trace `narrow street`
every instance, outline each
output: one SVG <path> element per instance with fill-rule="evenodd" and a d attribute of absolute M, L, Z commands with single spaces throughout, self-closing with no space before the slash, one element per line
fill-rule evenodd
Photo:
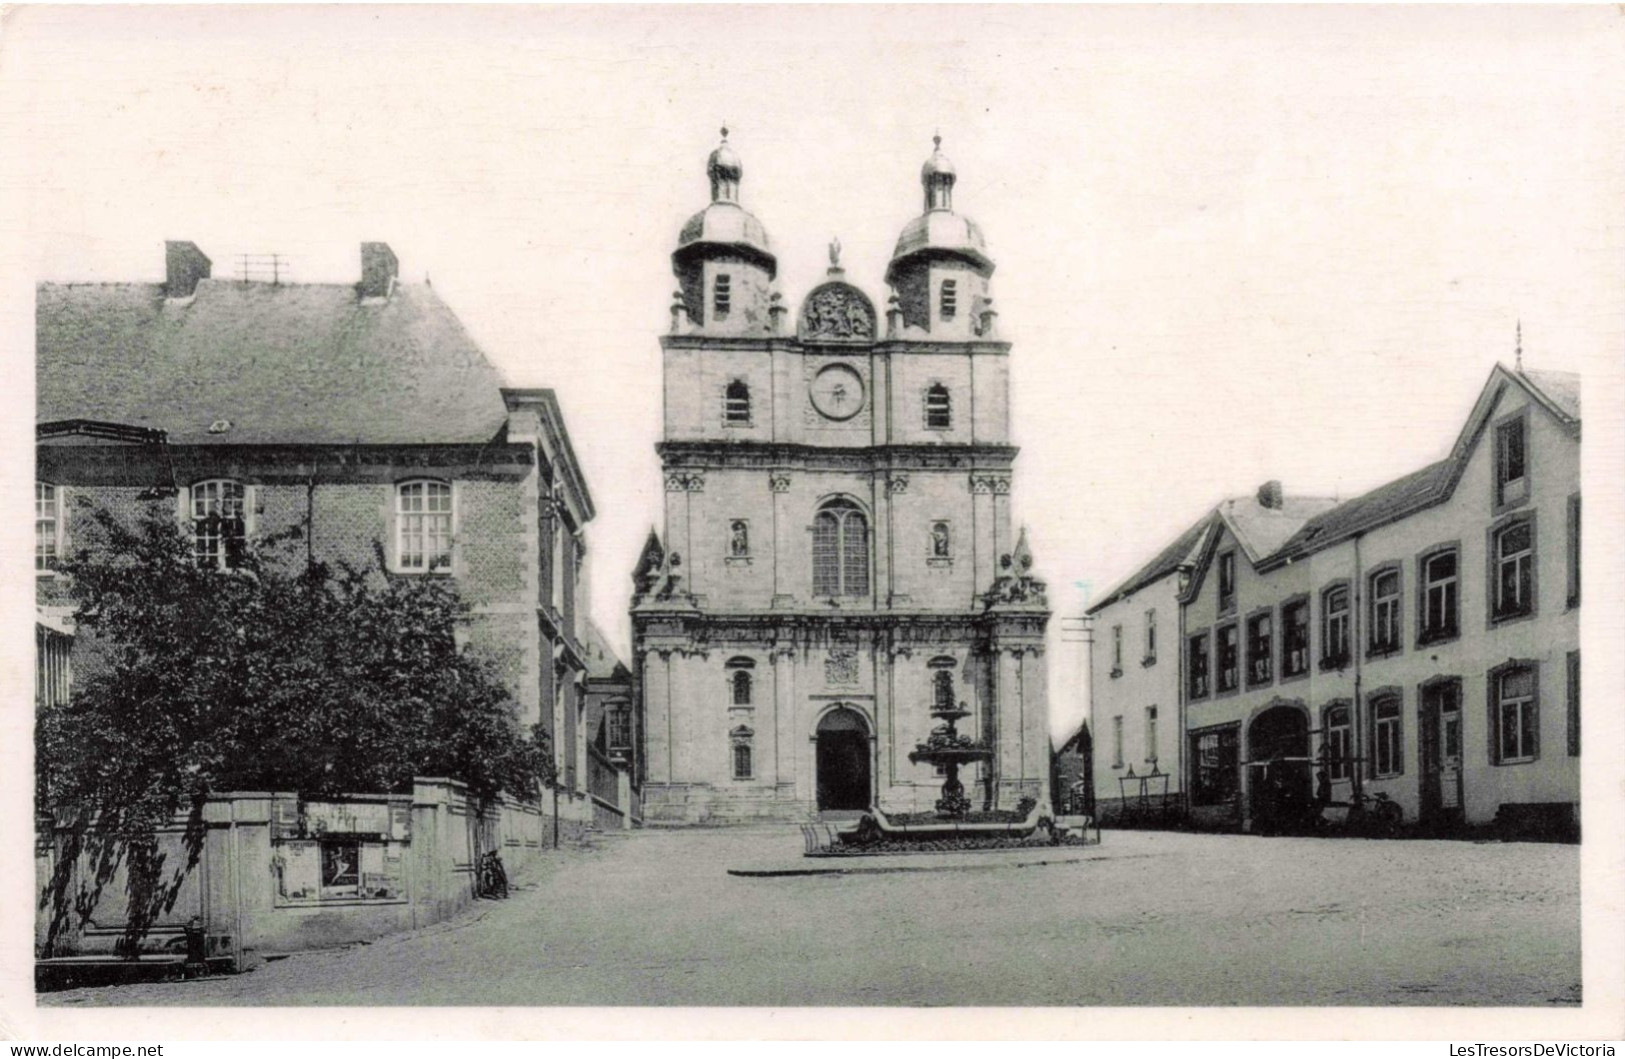
<path fill-rule="evenodd" d="M 594 836 L 584 846 L 561 851 L 508 902 L 481 902 L 450 923 L 341 950 L 293 955 L 239 976 L 201 981 L 75 990 L 41 995 L 43 1005 L 874 1005 L 1547 1005 L 1579 1002 L 1580 958 L 1578 847 L 1560 845 L 1292 839 L 1108 831 L 1095 859 L 1018 868 L 979 866 L 953 870 L 772 878 L 730 876 L 727 868 L 799 863 L 800 836 L 784 829 L 653 831 Z"/>

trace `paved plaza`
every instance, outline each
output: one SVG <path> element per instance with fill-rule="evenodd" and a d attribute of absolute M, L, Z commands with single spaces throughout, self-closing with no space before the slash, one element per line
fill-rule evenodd
<path fill-rule="evenodd" d="M 1341 840 L 1108 832 L 1101 846 L 1046 860 L 1043 850 L 946 858 L 890 858 L 904 870 L 838 875 L 740 878 L 726 869 L 831 865 L 803 859 L 794 827 L 600 834 L 556 854 L 507 902 L 479 902 L 461 917 L 427 929 L 340 950 L 292 955 L 239 976 L 198 981 L 74 990 L 40 996 L 46 1005 L 813 1005 L 1544 1005 L 1578 1003 L 1580 996 L 1578 847 L 1535 844 Z"/>

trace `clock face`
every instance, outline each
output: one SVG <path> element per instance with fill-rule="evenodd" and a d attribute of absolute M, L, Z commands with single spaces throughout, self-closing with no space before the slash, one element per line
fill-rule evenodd
<path fill-rule="evenodd" d="M 863 381 L 855 370 L 843 364 L 833 364 L 822 369 L 813 380 L 811 386 L 811 398 L 814 408 L 826 418 L 839 421 L 850 419 L 865 407 L 865 395 Z"/>

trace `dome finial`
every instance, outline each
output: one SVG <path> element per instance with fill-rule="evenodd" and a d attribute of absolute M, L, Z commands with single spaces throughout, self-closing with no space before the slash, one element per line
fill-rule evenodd
<path fill-rule="evenodd" d="M 722 142 L 709 156 L 707 170 L 711 185 L 713 202 L 737 202 L 739 184 L 742 177 L 742 165 L 737 154 L 728 142 L 729 129 L 725 121 L 720 128 Z"/>
<path fill-rule="evenodd" d="M 933 139 L 934 148 L 939 149 L 942 139 L 940 132 L 940 128 L 934 132 Z"/>
<path fill-rule="evenodd" d="M 956 178 L 954 167 L 940 149 L 942 139 L 939 128 L 933 137 L 933 152 L 922 168 L 921 179 L 925 192 L 925 210 L 929 212 L 935 210 L 952 210 L 951 191 Z"/>

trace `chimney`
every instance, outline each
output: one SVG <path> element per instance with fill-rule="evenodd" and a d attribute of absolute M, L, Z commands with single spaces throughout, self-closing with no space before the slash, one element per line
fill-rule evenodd
<path fill-rule="evenodd" d="M 211 276 L 212 261 L 191 241 L 166 241 L 166 277 L 165 290 L 167 298 L 182 299 L 194 296 L 198 281 Z"/>
<path fill-rule="evenodd" d="M 1261 485 L 1257 492 L 1257 501 L 1263 508 L 1279 510 L 1283 504 L 1283 496 L 1282 483 L 1278 480 L 1271 480 Z"/>
<path fill-rule="evenodd" d="M 362 275 L 357 289 L 361 299 L 388 298 L 392 293 L 398 273 L 398 262 L 396 256 L 387 244 L 382 242 L 363 242 L 361 246 L 361 257 Z"/>

